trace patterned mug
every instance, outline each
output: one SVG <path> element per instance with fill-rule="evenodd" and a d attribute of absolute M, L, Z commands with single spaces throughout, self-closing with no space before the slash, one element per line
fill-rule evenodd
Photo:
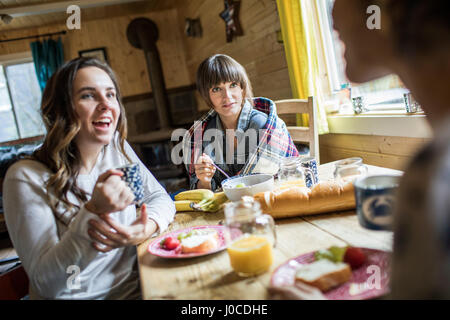
<path fill-rule="evenodd" d="M 125 174 L 121 177 L 123 181 L 125 181 L 127 185 L 132 191 L 135 196 L 135 201 L 134 199 L 135 204 L 140 204 L 140 203 L 144 196 L 143 184 L 141 178 L 139 164 L 137 163 L 132 163 L 115 169 L 121 171 Z"/>
<path fill-rule="evenodd" d="M 305 168 L 312 170 L 309 172 L 306 172 L 305 179 L 306 185 L 309 189 L 310 188 L 315 184 L 319 182 L 319 178 L 316 159 L 313 157 L 302 157 L 300 160 L 300 165 Z M 315 176 L 312 177 L 310 172 Z"/>

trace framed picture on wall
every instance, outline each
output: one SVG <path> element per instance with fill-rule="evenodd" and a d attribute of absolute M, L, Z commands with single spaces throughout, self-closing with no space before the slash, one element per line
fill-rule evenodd
<path fill-rule="evenodd" d="M 103 62 L 108 63 L 108 61 L 105 47 L 101 47 L 103 48 L 96 48 L 87 50 L 83 50 L 79 51 L 79 56 L 82 57 L 93 57 L 98 59 Z"/>

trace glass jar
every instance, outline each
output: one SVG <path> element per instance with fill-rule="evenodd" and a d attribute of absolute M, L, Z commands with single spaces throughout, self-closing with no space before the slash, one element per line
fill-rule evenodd
<path fill-rule="evenodd" d="M 363 164 L 362 159 L 363 158 L 357 157 L 350 158 L 344 159 L 336 162 L 335 166 L 334 177 L 335 180 L 340 182 L 345 183 L 354 181 L 357 177 L 366 175 L 368 172 L 367 166 Z"/>
<path fill-rule="evenodd" d="M 243 196 L 240 201 L 227 203 L 224 210 L 225 214 L 225 220 L 227 248 L 231 266 L 238 275 L 245 277 L 254 276 L 267 271 L 272 264 L 273 260 L 272 248 L 276 246 L 276 237 L 275 224 L 273 219 L 270 215 L 262 214 L 259 202 L 255 201 L 253 197 L 247 196 Z"/>
<path fill-rule="evenodd" d="M 277 187 L 282 189 L 287 188 L 291 186 L 306 186 L 311 187 L 317 183 L 317 179 L 311 169 L 303 167 L 301 161 L 301 157 L 286 157 L 288 158 L 283 158 L 280 164 L 280 168 L 277 174 L 277 179 L 276 183 Z"/>

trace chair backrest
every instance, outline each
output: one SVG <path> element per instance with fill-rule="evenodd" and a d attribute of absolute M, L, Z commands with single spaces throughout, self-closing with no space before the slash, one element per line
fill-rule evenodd
<path fill-rule="evenodd" d="M 19 300 L 26 296 L 29 292 L 29 280 L 24 268 L 20 265 L 0 275 L 0 300 Z"/>
<path fill-rule="evenodd" d="M 310 156 L 315 157 L 317 162 L 320 163 L 317 122 L 315 102 L 312 96 L 307 99 L 287 99 L 275 101 L 278 115 L 297 114 L 308 114 L 309 118 L 309 127 L 287 126 L 287 128 L 295 144 L 296 143 L 309 143 Z"/>

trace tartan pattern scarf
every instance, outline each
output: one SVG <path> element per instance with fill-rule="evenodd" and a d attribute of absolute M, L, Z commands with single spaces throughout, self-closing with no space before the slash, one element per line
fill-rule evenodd
<path fill-rule="evenodd" d="M 263 97 L 253 98 L 253 108 L 268 115 L 267 121 L 263 128 L 263 133 L 255 150 L 248 158 L 243 168 L 238 174 L 241 175 L 246 175 L 254 173 L 266 173 L 275 174 L 278 170 L 282 158 L 294 156 L 298 156 L 299 154 L 283 120 L 277 116 L 276 107 L 275 103 L 271 100 Z M 198 157 L 203 153 L 202 146 L 203 133 L 209 121 L 215 117 L 216 112 L 211 110 L 200 119 L 194 122 L 194 124 L 186 133 L 183 139 L 183 160 L 190 178 L 196 175 L 194 165 Z"/>

